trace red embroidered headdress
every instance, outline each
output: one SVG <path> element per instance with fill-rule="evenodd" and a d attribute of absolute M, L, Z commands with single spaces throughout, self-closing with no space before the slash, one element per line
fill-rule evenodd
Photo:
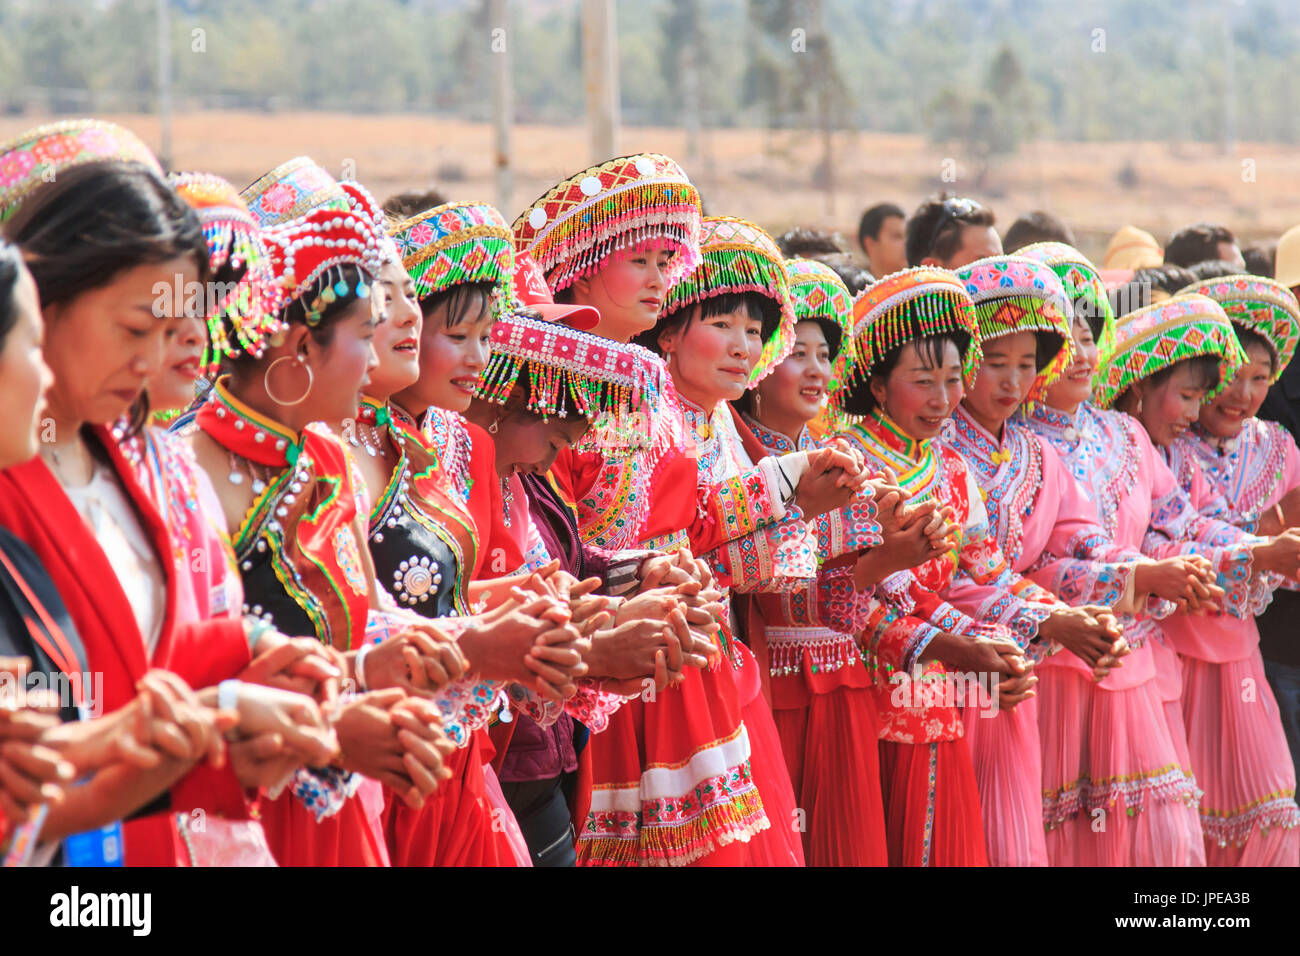
<path fill-rule="evenodd" d="M 517 250 L 529 253 L 540 267 L 553 293 L 559 293 L 580 277 L 600 269 L 611 255 L 662 247 L 673 251 L 665 279 L 670 286 L 698 265 L 702 209 L 698 192 L 676 161 L 657 152 L 614 158 L 563 180 L 527 208 L 513 224 Z"/>

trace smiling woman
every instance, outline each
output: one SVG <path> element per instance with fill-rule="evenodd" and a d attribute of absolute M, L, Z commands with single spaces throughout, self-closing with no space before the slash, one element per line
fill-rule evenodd
<path fill-rule="evenodd" d="M 140 483 L 139 461 L 109 426 L 133 408 L 137 427 L 143 420 L 145 382 L 162 364 L 165 338 L 175 316 L 155 313 L 156 285 L 205 281 L 209 262 L 196 214 L 160 178 L 155 160 L 131 133 L 110 124 L 75 121 L 29 133 L 5 149 L 10 154 L 29 152 L 63 157 L 51 168 L 33 173 L 27 189 L 9 189 L 5 233 L 24 249 L 46 320 L 45 359 L 55 374 L 38 458 L 0 471 L 0 522 L 32 548 L 51 576 L 83 642 L 89 671 L 103 672 L 103 695 L 95 704 L 110 713 L 134 700 L 137 684 L 150 666 L 171 669 L 197 688 L 236 676 L 250 660 L 244 626 L 238 615 L 201 620 L 195 607 L 179 598 L 180 583 L 170 559 L 175 549 L 153 501 Z M 247 819 L 248 809 L 236 776 L 183 765 L 150 781 L 147 775 L 115 790 L 120 796 L 139 786 L 139 803 L 115 811 L 128 814 L 169 788 L 172 811 L 204 806 L 207 814 Z M 129 864 L 175 865 L 180 845 L 169 814 L 154 811 L 124 825 L 126 859 Z M 73 809 L 52 810 L 46 829 L 53 834 L 77 818 Z M 169 489 L 176 479 L 162 476 Z"/>

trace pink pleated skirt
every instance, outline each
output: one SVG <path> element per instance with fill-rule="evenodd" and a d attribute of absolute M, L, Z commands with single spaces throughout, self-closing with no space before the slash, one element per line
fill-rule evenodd
<path fill-rule="evenodd" d="M 1194 866 L 1206 863 L 1197 806 L 1199 791 L 1181 755 L 1186 744 L 1176 741 L 1155 676 L 1119 690 L 1099 688 L 1083 670 L 1048 661 L 1038 667 L 1038 710 L 1043 776 L 1043 820 L 1050 866 Z M 1150 667 L 1151 642 L 1133 651 L 1124 668 Z"/>
<path fill-rule="evenodd" d="M 1295 801 L 1296 776 L 1276 701 L 1266 678 L 1258 646 L 1248 658 L 1218 664 L 1188 657 L 1182 659 L 1182 711 L 1187 725 L 1192 764 L 1204 793 L 1199 807 L 1207 864 L 1214 866 L 1300 866 L 1300 810 Z"/>
<path fill-rule="evenodd" d="M 977 691 L 979 699 L 963 709 L 962 718 L 981 803 L 989 865 L 997 866 L 1048 866 L 1048 860 L 1043 822 L 1042 802 L 1043 780 L 1037 697 L 1029 698 L 1007 712 L 989 706 L 987 696 L 982 689 Z"/>

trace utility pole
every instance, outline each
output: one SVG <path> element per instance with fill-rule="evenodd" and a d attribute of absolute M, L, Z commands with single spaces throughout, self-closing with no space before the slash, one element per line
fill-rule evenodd
<path fill-rule="evenodd" d="M 620 98 L 618 64 L 618 48 L 614 4 L 613 0 L 582 0 L 582 30 L 583 68 L 588 122 L 593 163 L 602 162 L 619 154 Z"/>
<path fill-rule="evenodd" d="M 810 0 L 813 40 L 810 44 L 817 58 L 814 64 L 817 78 L 817 105 L 822 147 L 823 186 L 825 194 L 825 212 L 829 216 L 835 213 L 835 184 L 831 122 L 831 52 L 829 39 L 825 31 L 822 0 Z"/>
<path fill-rule="evenodd" d="M 170 33 L 168 0 L 157 0 L 158 24 L 158 88 L 161 140 L 159 158 L 164 169 L 170 171 L 172 164 L 171 89 Z"/>
<path fill-rule="evenodd" d="M 492 99 L 495 148 L 496 202 L 498 209 L 508 216 L 513 208 L 513 179 L 511 161 L 511 130 L 513 118 L 513 90 L 507 21 L 508 17 L 507 0 L 488 0 L 494 62 L 492 73 L 493 95 Z"/>

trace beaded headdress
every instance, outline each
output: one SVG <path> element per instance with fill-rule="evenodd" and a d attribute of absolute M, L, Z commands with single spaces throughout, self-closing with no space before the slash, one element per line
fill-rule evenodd
<path fill-rule="evenodd" d="M 610 255 L 626 250 L 665 248 L 673 252 L 664 277 L 670 286 L 698 265 L 702 208 L 698 192 L 676 161 L 655 152 L 615 158 L 563 180 L 527 208 L 513 224 L 518 251 L 528 251 L 541 268 L 553 293 L 563 290 L 580 277 L 599 270 Z"/>
<path fill-rule="evenodd" d="M 836 363 L 836 379 L 840 386 L 831 393 L 831 404 L 839 413 L 845 413 L 844 405 L 852 388 L 869 377 L 871 368 L 892 350 L 913 340 L 948 333 L 964 334 L 969 340 L 963 363 L 963 377 L 968 385 L 974 379 L 981 357 L 979 333 L 972 300 L 964 285 L 953 272 L 934 266 L 918 266 L 885 276 L 863 291 L 853 303 L 853 330 L 858 360 L 851 368 L 842 354 Z"/>
<path fill-rule="evenodd" d="M 771 236 L 760 227 L 742 219 L 727 217 L 709 217 L 704 219 L 700 246 L 701 260 L 694 270 L 669 288 L 661 312 L 661 318 L 705 299 L 722 295 L 752 292 L 771 298 L 779 307 L 780 317 L 776 327 L 767 337 L 759 360 L 748 379 L 750 388 L 763 379 L 783 361 L 793 347 L 795 316 L 784 259 Z"/>
<path fill-rule="evenodd" d="M 1053 269 L 1043 263 L 1013 255 L 987 257 L 954 270 L 973 300 L 982 346 L 989 340 L 1017 332 L 1028 331 L 1053 337 L 1050 345 L 1055 351 L 1042 366 L 1029 396 L 1030 400 L 1040 398 L 1044 389 L 1061 375 L 1073 359 L 1074 347 L 1071 325 L 1072 308 L 1062 283 Z"/>
<path fill-rule="evenodd" d="M 300 156 L 279 165 L 244 189 L 241 194 L 250 212 L 262 227 L 270 227 L 298 218 L 313 210 L 324 208 L 342 211 L 351 208 L 347 195 L 333 177 L 309 157 Z"/>
<path fill-rule="evenodd" d="M 233 288 L 225 292 L 218 301 L 204 304 L 211 307 L 206 317 L 210 340 L 202 361 L 205 373 L 216 367 L 224 356 L 246 352 L 259 358 L 267 337 L 279 326 L 268 310 L 264 297 L 271 284 L 270 260 L 259 228 L 233 185 L 221 177 L 205 173 L 180 173 L 169 176 L 169 183 L 186 202 L 196 210 L 208 248 L 210 266 L 214 274 L 228 264 L 239 276 Z"/>
<path fill-rule="evenodd" d="M 368 219 L 379 239 L 379 258 L 382 264 L 399 263 L 401 259 L 395 241 L 386 233 L 386 221 L 383 211 L 368 189 L 356 181 L 346 180 L 337 183 L 347 200 L 350 209 L 355 213 Z"/>
<path fill-rule="evenodd" d="M 1290 289 L 1274 280 L 1250 275 L 1236 275 L 1197 282 L 1182 289 L 1180 293 L 1199 293 L 1214 299 L 1224 310 L 1230 320 L 1262 335 L 1276 352 L 1276 366 L 1270 382 L 1276 383 L 1289 363 L 1300 340 L 1300 303 Z"/>
<path fill-rule="evenodd" d="M 353 291 L 342 277 L 325 287 L 314 301 L 306 303 L 307 323 L 314 326 L 329 304 L 354 291 L 360 299 L 369 297 L 369 284 L 379 261 L 379 239 L 369 219 L 351 212 L 323 208 L 263 231 L 264 241 L 269 253 L 273 278 L 269 294 L 270 307 L 277 313 L 311 289 L 321 277 L 340 266 L 355 265 L 364 273 Z"/>
<path fill-rule="evenodd" d="M 28 130 L 0 146 L 0 223 L 10 218 L 29 194 L 44 182 L 52 181 L 58 172 L 88 163 L 120 161 L 141 163 L 161 175 L 162 169 L 156 157 L 133 132 L 114 123 L 90 119 L 76 119 L 47 124 Z"/>
<path fill-rule="evenodd" d="M 515 247 L 513 234 L 501 213 L 493 206 L 480 202 L 451 202 L 434 207 L 396 225 L 391 231 L 404 266 L 414 281 L 417 295 L 421 300 L 459 284 L 485 282 L 493 284 L 492 311 L 496 319 L 511 313 L 519 306 L 514 293 Z"/>
<path fill-rule="evenodd" d="M 853 333 L 852 298 L 845 283 L 833 269 L 819 261 L 801 258 L 792 258 L 785 261 L 791 298 L 796 321 L 819 321 L 827 332 L 827 340 L 834 359 L 846 351 L 852 353 L 849 359 L 850 364 L 856 355 L 856 345 Z"/>
<path fill-rule="evenodd" d="M 601 431 L 629 436 L 637 431 L 644 443 L 650 442 L 650 416 L 662 387 L 663 364 L 645 349 L 577 330 L 558 322 L 517 312 L 495 322 L 490 336 L 492 355 L 476 386 L 476 396 L 497 404 L 505 404 L 524 369 L 528 378 L 526 409 L 546 417 L 557 415 L 563 419 L 571 408 Z"/>
<path fill-rule="evenodd" d="M 1110 408 L 1124 391 L 1136 383 L 1181 361 L 1203 355 L 1217 356 L 1220 361 L 1220 384 L 1206 396 L 1206 400 L 1213 398 L 1229 383 L 1246 358 L 1226 313 L 1214 300 L 1199 294 L 1179 294 L 1165 301 L 1138 309 L 1123 316 L 1116 323 L 1113 353 L 1100 365 L 1093 398 L 1100 407 Z"/>
<path fill-rule="evenodd" d="M 1053 269 L 1064 285 L 1066 293 L 1075 311 L 1082 311 L 1087 317 L 1096 338 L 1100 359 L 1104 361 L 1110 349 L 1115 327 L 1115 316 L 1103 282 L 1095 266 L 1078 250 L 1064 243 L 1056 242 L 1039 242 L 1018 249 L 1015 255 L 1044 263 Z"/>

